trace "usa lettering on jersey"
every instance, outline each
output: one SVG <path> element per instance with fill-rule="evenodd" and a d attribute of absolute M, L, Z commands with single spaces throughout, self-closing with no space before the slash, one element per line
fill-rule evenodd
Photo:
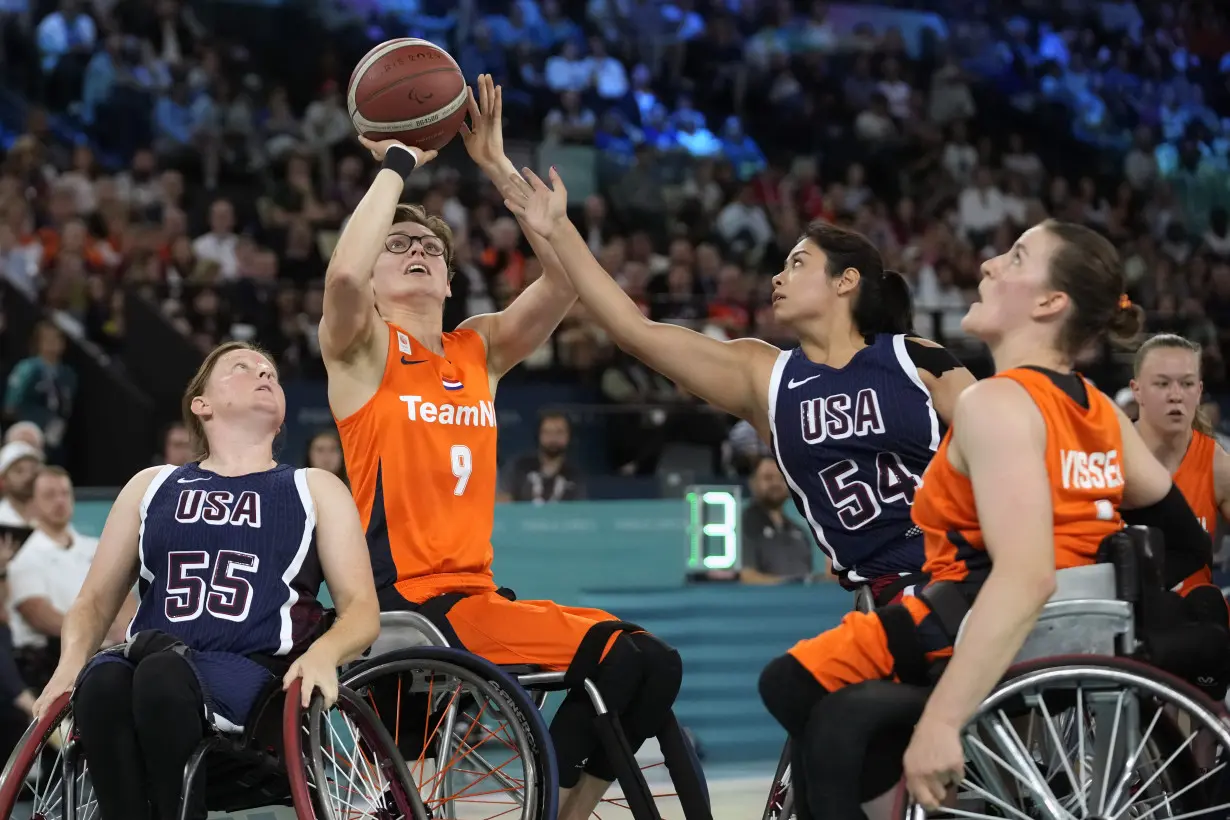
<path fill-rule="evenodd" d="M 256 528 L 261 528 L 261 507 L 259 494 L 253 491 L 240 492 L 237 498 L 229 491 L 211 491 L 200 489 L 185 489 L 180 491 L 175 510 L 175 520 L 183 525 L 202 522 L 212 525 L 246 526 Z"/>
<path fill-rule="evenodd" d="M 409 421 L 421 421 L 434 424 L 475 427 L 496 427 L 496 416 L 493 401 L 481 400 L 477 405 L 439 404 L 423 400 L 422 396 L 412 395 L 401 395 L 398 399 L 406 404 Z"/>
<path fill-rule="evenodd" d="M 884 433 L 886 428 L 875 389 L 863 388 L 853 398 L 847 393 L 837 393 L 801 402 L 802 437 L 807 444 L 819 444 L 828 439 L 836 440 Z"/>
<path fill-rule="evenodd" d="M 1103 452 L 1089 452 L 1073 450 L 1061 450 L 1062 478 L 1063 489 L 1077 489 L 1081 490 L 1118 488 L 1124 484 L 1122 469 L 1118 452 L 1114 450 Z"/>

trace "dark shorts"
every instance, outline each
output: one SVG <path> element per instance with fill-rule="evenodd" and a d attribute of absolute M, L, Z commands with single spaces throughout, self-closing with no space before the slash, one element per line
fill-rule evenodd
<path fill-rule="evenodd" d="M 204 696 L 205 718 L 219 730 L 225 732 L 240 732 L 262 695 L 275 680 L 273 673 L 265 667 L 242 655 L 223 652 L 200 652 L 188 649 L 181 653 L 195 674 Z M 135 668 L 136 662 L 123 655 L 125 644 L 97 654 L 87 665 L 78 678 L 78 685 L 92 669 L 104 663 L 123 663 Z"/>

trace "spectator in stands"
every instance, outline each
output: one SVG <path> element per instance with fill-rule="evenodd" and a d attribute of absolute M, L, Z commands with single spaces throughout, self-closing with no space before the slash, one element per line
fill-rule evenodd
<path fill-rule="evenodd" d="M 12 442 L 23 442 L 41 452 L 45 447 L 45 439 L 41 429 L 34 422 L 22 421 L 11 425 L 5 433 L 3 443 L 8 444 Z"/>
<path fill-rule="evenodd" d="M 539 419 L 537 452 L 509 461 L 501 475 L 497 499 L 501 501 L 531 502 L 537 504 L 552 502 L 582 500 L 585 496 L 584 480 L 577 466 L 568 460 L 567 452 L 571 439 L 571 425 L 567 416 L 558 412 L 546 412 Z"/>
<path fill-rule="evenodd" d="M 80 6 L 77 0 L 61 0 L 59 8 L 42 19 L 38 25 L 37 36 L 41 65 L 45 80 L 51 90 L 51 101 L 63 106 L 79 98 L 85 67 L 94 49 L 97 35 L 94 21 Z"/>
<path fill-rule="evenodd" d="M 804 581 L 813 577 L 812 540 L 801 526 L 785 515 L 784 506 L 790 497 L 785 480 L 775 460 L 769 457 L 761 457 L 748 480 L 753 499 L 743 510 L 741 526 L 742 562 L 740 581 L 751 584 L 773 584 Z"/>
<path fill-rule="evenodd" d="M 41 690 L 53 673 L 59 658 L 59 636 L 64 616 L 83 584 L 98 543 L 97 539 L 79 534 L 71 524 L 74 511 L 73 484 L 67 472 L 60 467 L 46 466 L 38 470 L 33 483 L 32 509 L 36 528 L 8 566 L 9 598 L 7 604 L 18 666 L 25 681 L 35 690 Z M 123 642 L 127 625 L 135 613 L 136 600 L 130 595 L 106 638 L 106 645 Z"/>
<path fill-rule="evenodd" d="M 165 427 L 162 438 L 162 446 L 161 453 L 153 459 L 155 465 L 171 464 L 178 467 L 190 462 L 194 456 L 191 447 L 191 440 L 189 432 L 181 421 L 175 421 Z"/>
<path fill-rule="evenodd" d="M 44 460 L 43 452 L 23 441 L 13 441 L 0 448 L 0 480 L 3 490 L 3 497 L 0 501 L 0 525 L 15 527 L 33 527 L 32 501 L 34 480 Z"/>
<path fill-rule="evenodd" d="M 8 377 L 4 400 L 4 413 L 12 421 L 30 421 L 39 426 L 45 436 L 45 448 L 54 462 L 60 456 L 68 421 L 71 416 L 77 389 L 77 377 L 73 369 L 61 361 L 67 344 L 63 332 L 50 321 L 41 321 L 36 325 L 33 343 L 33 355 L 18 362 Z"/>
<path fill-rule="evenodd" d="M 323 469 L 335 475 L 349 487 L 349 482 L 346 472 L 343 452 L 338 434 L 333 428 L 317 432 L 309 441 L 304 461 L 304 467 Z"/>

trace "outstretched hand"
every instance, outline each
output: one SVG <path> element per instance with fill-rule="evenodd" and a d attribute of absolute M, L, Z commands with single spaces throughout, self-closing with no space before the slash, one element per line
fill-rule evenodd
<path fill-rule="evenodd" d="M 401 146 L 409 150 L 416 160 L 416 167 L 420 167 L 435 158 L 438 154 L 438 150 L 424 150 L 414 146 L 406 145 L 398 140 L 393 139 L 376 141 L 361 135 L 357 138 L 361 144 L 370 151 L 374 159 L 379 162 L 383 161 L 385 155 L 388 149 L 393 146 Z"/>
<path fill-rule="evenodd" d="M 553 166 L 549 172 L 550 187 L 528 168 L 523 169 L 522 175 L 514 174 L 510 177 L 510 189 L 504 204 L 531 230 L 546 238 L 550 238 L 559 224 L 566 219 L 567 207 L 567 190 Z"/>
<path fill-rule="evenodd" d="M 490 74 L 483 74 L 478 77 L 478 89 L 477 100 L 473 88 L 467 88 L 469 124 L 462 123 L 460 132 L 465 148 L 474 162 L 485 171 L 492 171 L 505 158 L 502 129 L 502 88 L 495 84 Z"/>

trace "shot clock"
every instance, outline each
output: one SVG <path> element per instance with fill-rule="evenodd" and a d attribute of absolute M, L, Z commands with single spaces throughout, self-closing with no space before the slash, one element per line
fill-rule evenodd
<path fill-rule="evenodd" d="M 687 534 L 688 544 L 687 573 L 690 580 L 737 580 L 741 566 L 740 535 L 742 503 L 740 487 L 735 485 L 698 485 L 688 487 L 684 496 L 687 518 Z"/>

